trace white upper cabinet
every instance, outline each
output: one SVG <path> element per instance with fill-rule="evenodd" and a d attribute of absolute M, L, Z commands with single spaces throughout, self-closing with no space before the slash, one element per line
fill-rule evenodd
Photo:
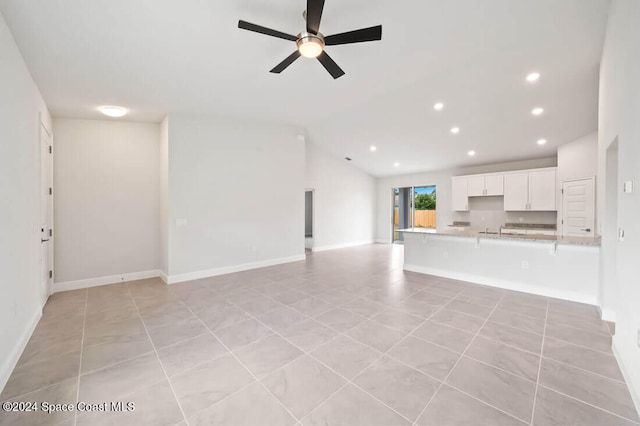
<path fill-rule="evenodd" d="M 468 196 L 485 196 L 485 176 L 483 175 L 468 176 Z"/>
<path fill-rule="evenodd" d="M 468 196 L 497 196 L 504 195 L 504 175 L 493 175 L 476 175 L 468 176 Z"/>
<path fill-rule="evenodd" d="M 504 195 L 504 175 L 486 175 L 485 178 L 485 195 L 490 196 L 499 196 Z"/>
<path fill-rule="evenodd" d="M 452 190 L 451 194 L 452 202 L 452 211 L 468 211 L 468 177 L 453 177 L 452 180 Z"/>
<path fill-rule="evenodd" d="M 544 211 L 556 211 L 556 170 L 546 170 L 548 171 L 530 172 L 529 175 L 529 210 Z"/>
<path fill-rule="evenodd" d="M 528 187 L 529 173 L 515 173 L 513 174 L 508 174 L 504 176 L 504 211 L 521 211 L 528 210 L 528 205 L 529 201 L 528 194 Z"/>
<path fill-rule="evenodd" d="M 533 171 L 509 174 L 505 175 L 504 184 L 504 207 L 505 211 L 556 211 L 556 170 L 550 170 Z"/>
<path fill-rule="evenodd" d="M 546 168 L 511 172 L 452 177 L 452 211 L 469 211 L 469 197 L 498 196 L 504 196 L 504 211 L 556 211 L 556 168 Z"/>

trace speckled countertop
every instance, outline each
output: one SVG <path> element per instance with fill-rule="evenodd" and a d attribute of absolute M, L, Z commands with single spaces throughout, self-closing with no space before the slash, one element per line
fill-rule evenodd
<path fill-rule="evenodd" d="M 486 234 L 482 232 L 467 230 L 445 230 L 447 231 L 425 228 L 410 228 L 398 230 L 397 232 L 451 236 L 473 238 L 477 237 L 489 239 L 512 240 L 522 240 L 546 242 L 557 242 L 560 244 L 565 244 L 591 246 L 600 246 L 601 242 L 600 237 L 584 237 L 562 236 L 540 235 L 529 235 L 507 234 L 503 233 L 502 235 L 496 234 Z"/>

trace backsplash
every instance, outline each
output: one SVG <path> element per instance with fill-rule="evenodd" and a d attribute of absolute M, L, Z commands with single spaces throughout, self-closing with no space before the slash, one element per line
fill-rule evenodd
<path fill-rule="evenodd" d="M 557 212 L 535 212 L 531 211 L 515 212 L 504 212 L 503 197 L 471 197 L 469 200 L 469 212 L 453 212 L 452 217 L 452 221 L 468 221 L 471 225 L 471 230 L 476 230 L 480 231 L 488 228 L 492 231 L 497 231 L 504 223 L 522 223 L 539 224 L 556 225 L 557 221 Z"/>

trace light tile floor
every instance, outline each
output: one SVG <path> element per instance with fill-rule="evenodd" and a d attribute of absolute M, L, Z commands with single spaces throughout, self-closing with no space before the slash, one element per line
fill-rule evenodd
<path fill-rule="evenodd" d="M 310 255 L 306 261 L 167 286 L 156 278 L 52 295 L 39 324 L 0 398 L 4 401 L 46 401 L 50 403 L 135 402 L 135 412 L 0 413 L 0 425 L 360 425 L 620 425 L 640 423 L 628 391 L 610 348 L 612 325 L 599 320 L 595 307 L 402 271 L 402 246 L 373 245 Z"/>

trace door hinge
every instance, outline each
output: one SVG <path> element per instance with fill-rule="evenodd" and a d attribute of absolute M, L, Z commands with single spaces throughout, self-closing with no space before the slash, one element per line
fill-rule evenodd
<path fill-rule="evenodd" d="M 564 220 L 562 218 L 561 223 L 562 224 L 564 224 Z"/>
<path fill-rule="evenodd" d="M 53 272 L 51 269 L 49 272 L 49 278 L 53 278 Z"/>
<path fill-rule="evenodd" d="M 50 186 L 49 191 L 49 195 L 52 195 L 52 189 Z"/>
<path fill-rule="evenodd" d="M 51 155 L 52 151 L 52 146 L 47 147 L 49 148 L 49 152 Z"/>
<path fill-rule="evenodd" d="M 49 236 L 52 237 L 52 229 L 49 229 Z"/>
<path fill-rule="evenodd" d="M 561 194 L 564 194 L 564 189 L 561 189 Z"/>

